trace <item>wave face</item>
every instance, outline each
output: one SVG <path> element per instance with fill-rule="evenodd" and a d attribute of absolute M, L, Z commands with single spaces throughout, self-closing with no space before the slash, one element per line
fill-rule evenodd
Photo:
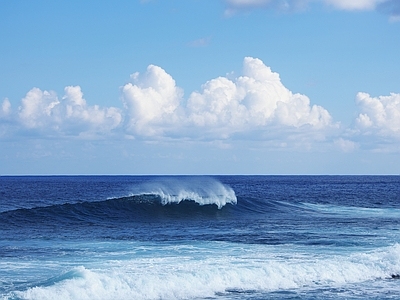
<path fill-rule="evenodd" d="M 25 239 L 25 228 L 36 229 L 29 233 L 32 237 L 36 234 L 50 236 L 62 234 L 71 235 L 119 238 L 121 234 L 136 238 L 150 240 L 154 238 L 149 231 L 149 227 L 162 223 L 169 222 L 171 227 L 182 226 L 182 222 L 188 222 L 188 227 L 201 226 L 205 222 L 231 218 L 238 199 L 230 186 L 210 177 L 201 176 L 197 177 L 183 177 L 150 177 L 133 184 L 125 183 L 122 191 L 112 191 L 111 194 L 118 194 L 122 196 L 108 196 L 103 200 L 94 198 L 90 195 L 90 201 L 78 200 L 73 196 L 67 203 L 63 202 L 49 205 L 50 200 L 40 201 L 29 208 L 10 209 L 0 213 L 0 226 L 7 232 L 14 232 L 12 238 Z M 165 231 L 165 236 L 172 236 L 177 230 Z M 53 231 L 56 226 L 58 231 Z"/>

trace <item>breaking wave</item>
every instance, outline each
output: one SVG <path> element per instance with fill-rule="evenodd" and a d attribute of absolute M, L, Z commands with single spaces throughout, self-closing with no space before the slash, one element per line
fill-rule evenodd
<path fill-rule="evenodd" d="M 198 178 L 193 178 L 189 177 L 184 179 L 169 178 L 165 178 L 147 183 L 141 186 L 135 187 L 135 192 L 130 196 L 152 196 L 159 197 L 162 205 L 173 204 L 173 203 L 178 204 L 183 201 L 193 201 L 200 205 L 215 205 L 220 209 L 227 204 L 237 204 L 237 198 L 234 191 L 231 187 L 227 186 L 216 180 L 208 177 Z"/>
<path fill-rule="evenodd" d="M 80 266 L 46 283 L 23 291 L 13 292 L 9 299 L 172 299 L 213 298 L 217 295 L 224 295 L 229 298 L 250 292 L 254 295 L 276 291 L 295 291 L 300 294 L 303 289 L 308 292 L 313 291 L 318 297 L 329 290 L 346 290 L 345 285 L 364 284 L 380 298 L 387 291 L 398 286 L 390 277 L 391 273 L 398 272 L 400 265 L 400 244 L 382 248 L 365 253 L 354 253 L 347 256 L 307 256 L 303 253 L 265 253 L 265 249 L 251 248 L 234 257 L 219 255 L 212 250 L 208 257 L 201 261 L 188 257 L 183 260 L 176 256 L 143 258 L 114 263 L 114 267 L 110 270 L 99 268 L 92 269 Z M 271 298 L 265 295 L 259 298 Z M 243 251 L 235 248 L 234 252 Z M 221 244 L 222 249 L 227 247 Z M 208 249 L 198 249 L 203 251 Z"/>
<path fill-rule="evenodd" d="M 143 185 L 133 187 L 134 191 L 125 196 L 114 197 L 104 200 L 57 204 L 49 206 L 17 209 L 0 213 L 0 226 L 13 228 L 31 225 L 36 226 L 43 225 L 54 226 L 54 224 L 76 224 L 80 225 L 91 224 L 121 223 L 126 221 L 137 222 L 147 222 L 152 221 L 156 222 L 163 219 L 169 219 L 190 218 L 194 216 L 211 218 L 221 213 L 223 207 L 227 205 L 233 206 L 237 204 L 237 199 L 233 189 L 211 178 L 185 178 L 185 180 L 171 179 L 165 179 L 158 181 L 152 181 Z"/>

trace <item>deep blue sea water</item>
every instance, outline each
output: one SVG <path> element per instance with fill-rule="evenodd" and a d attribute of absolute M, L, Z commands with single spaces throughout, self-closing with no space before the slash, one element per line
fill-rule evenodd
<path fill-rule="evenodd" d="M 391 277 L 400 273 L 400 176 L 47 176 L 8 177 L 4 176 L 0 178 L 0 299 L 400 299 L 400 280 Z"/>

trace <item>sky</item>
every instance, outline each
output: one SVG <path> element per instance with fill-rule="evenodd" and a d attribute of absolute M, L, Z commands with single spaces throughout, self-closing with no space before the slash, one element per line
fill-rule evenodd
<path fill-rule="evenodd" d="M 149 0 L 83 1 L 15 0 L 0 2 L 0 175 L 157 174 L 400 174 L 400 0 Z"/>

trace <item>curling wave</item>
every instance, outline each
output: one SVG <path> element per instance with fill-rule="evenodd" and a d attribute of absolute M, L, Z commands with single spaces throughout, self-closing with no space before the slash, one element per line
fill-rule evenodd
<path fill-rule="evenodd" d="M 160 181 L 152 181 L 143 185 L 133 187 L 134 191 L 129 196 L 113 197 L 106 200 L 92 201 L 86 201 L 75 203 L 67 203 L 45 206 L 12 210 L 0 213 L 0 225 L 6 229 L 28 226 L 39 226 L 52 227 L 56 224 L 69 226 L 74 224 L 78 225 L 97 224 L 101 226 L 109 226 L 106 224 L 121 224 L 127 222 L 157 222 L 161 220 L 190 219 L 194 217 L 207 218 L 224 215 L 223 207 L 227 205 L 234 206 L 238 203 L 233 189 L 211 178 L 198 178 L 181 180 L 164 178 Z"/>
<path fill-rule="evenodd" d="M 135 192 L 130 196 L 155 196 L 160 198 L 162 204 L 164 205 L 176 203 L 178 204 L 183 201 L 193 201 L 200 205 L 215 205 L 220 209 L 227 204 L 237 204 L 237 198 L 233 189 L 230 187 L 214 179 L 207 177 L 195 178 L 189 177 L 184 180 L 173 178 L 164 178 L 144 184 L 144 185 L 135 187 Z"/>

